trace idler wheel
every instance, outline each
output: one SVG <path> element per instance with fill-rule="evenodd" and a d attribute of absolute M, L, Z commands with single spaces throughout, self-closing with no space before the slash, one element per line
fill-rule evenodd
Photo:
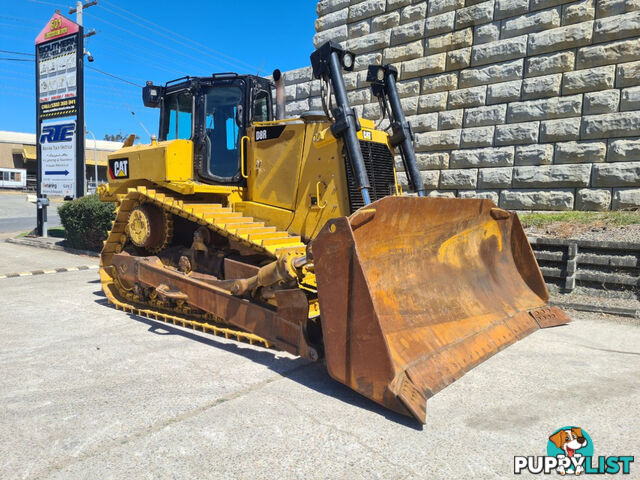
<path fill-rule="evenodd" d="M 130 213 L 127 226 L 129 237 L 134 245 L 144 248 L 153 253 L 158 252 L 167 246 L 171 238 L 172 229 L 171 218 L 164 210 L 152 204 L 147 203 L 135 207 Z"/>

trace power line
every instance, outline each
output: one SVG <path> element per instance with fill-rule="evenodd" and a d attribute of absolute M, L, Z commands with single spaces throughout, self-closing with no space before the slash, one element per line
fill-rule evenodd
<path fill-rule="evenodd" d="M 0 50 L 1 53 L 6 53 L 19 55 L 28 56 L 35 56 L 35 54 L 29 53 L 20 52 L 7 50 Z"/>
<path fill-rule="evenodd" d="M 168 65 L 163 65 L 159 63 L 150 61 L 149 59 L 141 55 L 136 57 L 128 54 L 127 52 L 120 52 L 121 58 L 119 60 L 121 63 L 132 64 L 137 66 L 144 65 L 147 71 L 159 70 L 167 74 L 171 75 L 172 78 L 176 78 L 182 76 L 182 70 L 176 69 L 167 68 Z"/>
<path fill-rule="evenodd" d="M 255 70 L 255 66 L 235 57 L 231 56 L 179 34 L 174 31 L 136 14 L 122 7 L 115 5 L 109 1 L 103 0 L 103 3 L 110 4 L 112 7 L 129 14 L 126 16 L 119 14 L 108 7 L 102 7 L 106 10 L 110 11 L 111 13 L 119 16 L 130 22 L 152 31 L 156 36 L 158 33 L 158 29 L 167 32 L 170 36 L 162 34 L 161 35 L 175 42 L 175 36 L 185 41 L 179 43 L 199 52 L 202 53 L 202 48 L 211 52 L 215 55 L 207 54 L 212 58 L 214 58 L 228 65 Z M 131 19 L 130 17 L 135 17 L 151 25 L 153 28 L 144 25 Z M 232 62 L 222 59 L 215 57 L 222 57 L 231 60 Z M 197 47 L 194 47 L 183 42 L 191 43 Z"/>
<path fill-rule="evenodd" d="M 141 87 L 134 83 L 115 75 L 96 68 L 89 65 L 86 65 L 87 68 L 94 70 L 104 75 L 106 75 L 136 87 Z M 21 55 L 28 56 L 34 56 L 36 55 L 28 53 L 22 52 L 10 51 L 4 50 L 0 50 L 0 52 L 4 53 L 8 53 Z M 0 60 L 26 61 L 35 61 L 30 59 L 20 59 L 0 57 Z M 45 2 L 38 0 L 27 0 L 36 3 L 41 3 L 48 4 L 51 2 Z M 87 6 L 92 6 L 90 5 L 84 5 Z M 51 5 L 56 5 L 55 3 Z"/>
<path fill-rule="evenodd" d="M 13 70 L 6 70 L 0 68 L 0 73 L 3 73 L 2 78 L 3 80 L 10 77 L 16 79 L 21 79 L 35 80 L 35 73 L 27 73 L 19 71 Z M 97 87 L 102 89 L 107 85 L 102 83 L 101 83 L 93 77 L 87 76 L 85 78 L 85 82 L 89 82 L 89 86 L 93 88 Z M 136 87 L 137 90 L 140 86 L 134 83 L 129 82 L 131 85 Z M 125 81 L 127 79 L 122 79 Z M 108 85 L 112 85 L 111 83 Z M 90 68 L 89 66 L 86 67 Z"/>
<path fill-rule="evenodd" d="M 32 3 L 36 3 L 45 5 L 54 6 L 62 8 L 66 8 L 66 6 L 64 4 L 48 2 L 49 1 L 35 0 L 26 0 Z"/>
<path fill-rule="evenodd" d="M 25 72 L 21 71 L 11 70 L 0 69 L 0 73 L 2 73 L 2 80 L 10 76 L 14 78 L 27 78 L 31 80 L 35 79 L 35 74 L 32 72 L 29 74 Z"/>
<path fill-rule="evenodd" d="M 89 65 L 84 65 L 88 68 L 108 76 L 136 87 L 139 88 L 141 86 L 118 76 L 105 71 L 101 70 Z M 0 50 L 0 52 L 5 53 L 19 55 L 27 56 L 31 56 L 35 57 L 35 54 L 28 53 L 8 50 Z M 4 57 L 0 57 L 0 60 L 12 61 L 33 62 L 35 59 L 25 59 Z M 40 1 L 35 3 L 41 3 Z M 33 1 L 35 0 L 28 0 Z"/>
<path fill-rule="evenodd" d="M 33 93 L 35 89 L 35 88 L 28 89 L 30 88 L 17 87 L 12 85 L 5 85 L 1 83 L 0 83 L 1 84 L 3 89 L 11 89 L 19 91 L 25 91 L 23 92 Z"/>
<path fill-rule="evenodd" d="M 182 64 L 178 61 L 167 62 L 166 58 L 158 55 L 158 49 L 147 52 L 139 50 L 132 49 L 131 41 L 127 43 L 122 40 L 122 35 L 112 34 L 107 31 L 101 31 L 101 38 L 107 40 L 113 54 L 117 53 L 118 67 L 128 69 L 119 63 L 130 63 L 139 66 L 144 65 L 147 70 L 157 69 L 172 75 L 172 79 L 183 75 L 184 70 L 193 67 L 186 64 Z"/>
<path fill-rule="evenodd" d="M 186 69 L 169 70 L 165 67 L 176 63 L 174 59 L 171 59 L 171 63 L 167 63 L 167 57 L 162 57 L 157 55 L 153 55 L 160 61 L 166 63 L 162 65 L 164 66 L 156 65 L 156 69 L 157 68 L 171 74 L 176 75 L 180 75 Z M 115 25 L 108 21 L 98 17 L 92 17 L 95 19 L 103 22 L 128 33 L 133 33 Z M 146 41 L 154 41 L 134 33 L 132 34 Z M 200 57 L 200 59 L 193 57 L 188 57 L 194 60 L 198 60 L 204 64 L 208 64 L 205 61 L 204 63 Z M 26 29 L 24 26 L 20 25 L 21 26 L 15 25 L 10 25 L 16 28 Z M 147 54 L 144 55 L 139 55 L 138 58 L 144 58 L 146 61 L 148 56 Z M 36 3 L 43 3 L 47 4 L 46 2 L 42 2 L 35 0 L 27 0 Z M 128 49 L 126 50 L 129 55 L 131 52 L 130 48 L 131 44 L 127 45 Z M 117 39 L 121 38 L 116 36 L 106 35 L 113 39 L 117 38 Z M 165 45 L 160 44 L 156 42 L 159 46 L 165 47 Z M 181 51 L 173 50 L 175 51 L 184 55 Z M 209 65 L 207 69 L 211 69 L 211 65 Z M 57 6 L 63 6 L 58 4 L 54 4 Z M 112 12 L 118 15 L 120 15 L 116 12 Z M 153 52 L 157 52 L 161 50 L 156 50 Z M 7 38 L 12 38 L 11 36 Z M 186 67 L 187 69 L 190 67 Z M 11 17 L 14 18 L 18 17 Z"/>
<path fill-rule="evenodd" d="M 131 85 L 141 88 L 141 86 L 132 82 L 117 76 L 88 65 L 84 65 L 88 68 L 92 70 L 96 71 L 100 73 L 116 79 Z"/>
<path fill-rule="evenodd" d="M 94 19 L 105 23 L 116 29 L 120 30 L 124 32 L 129 35 L 137 37 L 147 42 L 155 44 L 165 50 L 170 50 L 182 56 L 209 66 L 210 69 L 213 65 L 199 57 L 188 55 L 181 51 L 149 38 L 134 32 L 129 29 L 127 29 L 101 18 L 94 17 Z"/>
<path fill-rule="evenodd" d="M 40 25 L 40 22 L 35 21 L 33 18 L 18 17 L 6 15 L 0 15 L 0 19 L 3 19 L 12 21 L 16 21 L 22 23 L 30 23 L 34 25 Z"/>
<path fill-rule="evenodd" d="M 86 84 L 88 92 L 102 92 L 106 90 L 120 91 L 124 90 L 128 94 L 133 94 L 135 89 L 135 96 L 139 96 L 140 91 L 140 87 L 136 85 L 135 87 L 132 85 L 117 81 L 106 76 L 100 76 L 97 72 L 95 78 L 93 75 L 89 76 L 90 75 L 85 76 Z"/>
<path fill-rule="evenodd" d="M 0 38 L 3 38 L 10 39 L 13 44 L 16 40 L 16 35 L 0 33 Z M 2 31 L 4 31 L 3 29 Z M 33 34 L 33 31 L 32 32 Z"/>
<path fill-rule="evenodd" d="M 21 25 L 9 23 L 0 23 L 0 26 L 4 27 L 2 29 L 9 28 L 30 32 L 34 32 L 35 28 L 36 27 L 32 27 L 25 25 Z"/>
<path fill-rule="evenodd" d="M 142 128 L 149 137 L 151 137 L 151 133 L 149 131 L 138 117 L 134 110 L 129 104 L 125 98 L 122 94 L 118 89 L 113 89 L 116 94 L 121 98 L 123 103 L 125 104 L 129 111 Z"/>
<path fill-rule="evenodd" d="M 29 95 L 22 93 L 12 92 L 11 94 L 12 98 L 14 96 L 19 96 L 21 97 L 33 99 L 33 95 Z"/>
<path fill-rule="evenodd" d="M 182 76 L 184 72 L 193 69 L 193 62 L 189 62 L 187 58 L 184 62 L 180 62 L 184 53 L 180 52 L 181 56 L 162 55 L 167 45 L 160 44 L 163 48 L 152 48 L 149 50 L 142 50 L 142 43 L 132 44 L 131 38 L 125 43 L 122 35 L 109 28 L 100 31 L 101 35 L 108 40 L 113 50 L 115 44 L 123 45 L 118 50 L 120 56 L 131 58 L 135 60 L 137 65 L 151 66 L 176 76 Z M 122 28 L 102 18 L 93 17 L 94 20 L 101 21 L 129 34 L 132 34 L 145 41 L 145 45 L 148 43 L 157 43 L 152 40 Z M 203 62 L 202 58 L 195 59 L 208 66 L 204 72 L 209 73 L 212 67 L 210 64 Z M 158 63 L 152 63 L 149 59 L 156 59 Z M 191 60 L 195 57 L 189 57 Z"/>
<path fill-rule="evenodd" d="M 137 66 L 144 66 L 147 71 L 151 70 L 154 68 L 170 74 L 174 78 L 182 76 L 186 73 L 191 73 L 194 69 L 201 70 L 202 75 L 209 75 L 212 70 L 212 66 L 200 66 L 194 67 L 194 63 L 188 59 L 177 56 L 166 55 L 163 49 L 155 48 L 152 45 L 149 50 L 144 50 L 139 42 L 135 47 L 130 41 L 127 45 L 122 40 L 123 36 L 117 32 L 111 33 L 105 30 L 101 30 L 102 37 L 108 41 L 114 52 L 117 50 L 118 54 L 118 60 L 123 61 L 125 56 L 134 60 Z"/>
<path fill-rule="evenodd" d="M 11 70 L 0 69 L 1 78 L 0 82 L 5 81 L 9 78 L 18 81 L 22 81 L 27 80 L 32 82 L 36 79 L 34 73 L 27 74 L 27 73 Z M 100 81 L 103 77 L 86 76 L 85 79 L 89 88 L 93 89 L 102 90 L 106 89 L 116 91 L 114 86 L 116 82 L 109 79 L 105 79 L 105 84 Z M 136 91 L 139 91 L 140 86 L 135 85 Z"/>
<path fill-rule="evenodd" d="M 110 8 L 106 8 L 109 12 L 122 18 L 132 23 L 147 29 L 153 31 L 156 36 L 158 35 L 158 29 L 164 30 L 171 33 L 174 37 L 170 37 L 161 33 L 160 35 L 186 47 L 197 51 L 201 53 L 203 48 L 213 52 L 218 56 L 226 57 L 235 60 L 234 64 L 228 61 L 209 54 L 205 54 L 217 61 L 236 66 L 245 65 L 249 68 L 255 68 L 253 66 L 203 45 L 189 39 L 139 16 L 125 9 L 112 4 L 113 7 L 130 15 L 140 19 L 154 26 L 153 29 L 115 11 Z M 167 46 L 122 28 L 102 18 L 95 18 L 113 27 L 121 30 L 138 37 L 146 41 L 152 42 L 167 49 Z M 197 58 L 189 55 L 185 55 L 182 51 L 171 49 L 182 56 L 202 63 L 208 65 L 208 63 L 201 58 Z M 176 42 L 175 37 L 183 38 L 188 42 L 198 46 L 201 48 L 196 48 L 183 42 Z M 169 73 L 175 73 L 166 68 L 169 64 L 165 65 L 156 65 L 156 68 L 160 69 Z M 38 0 L 27 0 L 36 3 L 50 4 L 57 6 L 63 6 L 60 4 L 55 4 Z M 129 49 L 126 53 L 131 53 Z M 161 61 L 167 59 L 163 57 Z M 176 63 L 173 59 L 171 63 Z"/>
<path fill-rule="evenodd" d="M 102 99 L 94 99 L 90 98 L 85 100 L 88 104 L 111 108 L 113 107 L 128 111 L 130 113 L 136 114 L 132 110 L 129 104 L 123 99 L 123 104 Z M 1 82 L 0 84 L 3 90 L 11 90 L 17 92 L 28 93 L 30 98 L 33 98 L 35 93 L 35 88 L 33 89 L 23 88 L 10 85 L 3 85 Z M 113 91 L 119 94 L 119 92 L 114 89 Z"/>

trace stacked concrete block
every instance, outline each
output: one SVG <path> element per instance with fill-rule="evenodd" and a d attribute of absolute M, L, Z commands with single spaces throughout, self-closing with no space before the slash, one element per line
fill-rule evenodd
<path fill-rule="evenodd" d="M 399 89 L 405 114 L 416 132 L 415 145 L 424 182 L 431 196 L 491 198 L 505 208 L 532 210 L 604 210 L 640 208 L 640 0 L 320 0 L 317 5 L 315 47 L 330 39 L 357 53 L 355 71 L 345 76 L 349 97 L 359 115 L 378 121 L 381 111 L 366 82 L 366 69 L 369 64 L 393 63 L 400 73 Z M 321 107 L 319 81 L 313 80 L 310 67 L 285 73 L 289 115 Z"/>

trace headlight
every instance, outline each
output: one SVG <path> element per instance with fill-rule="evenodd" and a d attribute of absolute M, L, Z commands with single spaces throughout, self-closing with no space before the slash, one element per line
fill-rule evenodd
<path fill-rule="evenodd" d="M 346 52 L 344 55 L 342 60 L 343 66 L 346 70 L 349 70 L 353 68 L 354 64 L 354 56 L 351 52 Z"/>

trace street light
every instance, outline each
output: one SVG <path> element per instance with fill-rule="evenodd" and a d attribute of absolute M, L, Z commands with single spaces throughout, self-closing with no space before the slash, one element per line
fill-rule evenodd
<path fill-rule="evenodd" d="M 86 133 L 89 134 L 93 137 L 94 145 L 94 170 L 95 180 L 94 178 L 95 184 L 95 191 L 97 192 L 98 178 L 98 174 L 97 153 L 97 143 L 95 135 L 90 131 L 86 130 Z"/>

